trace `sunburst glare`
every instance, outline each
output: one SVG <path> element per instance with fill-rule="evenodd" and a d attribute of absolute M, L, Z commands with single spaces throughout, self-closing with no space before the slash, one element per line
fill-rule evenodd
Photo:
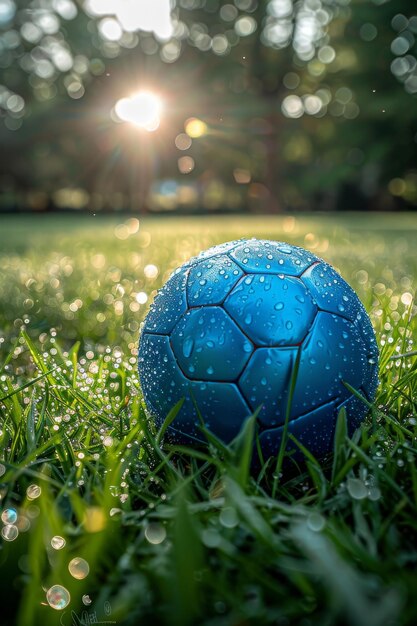
<path fill-rule="evenodd" d="M 131 123 L 135 126 L 142 128 L 150 132 L 157 130 L 160 124 L 160 116 L 162 109 L 162 102 L 160 98 L 153 93 L 146 91 L 141 91 L 129 97 L 122 98 L 116 103 L 114 111 L 117 120 Z"/>

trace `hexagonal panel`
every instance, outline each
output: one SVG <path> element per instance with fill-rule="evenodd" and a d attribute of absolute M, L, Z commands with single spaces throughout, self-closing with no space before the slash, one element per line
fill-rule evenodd
<path fill-rule="evenodd" d="M 292 435 L 315 456 L 321 458 L 332 451 L 337 413 L 335 403 L 331 402 L 319 407 L 294 420 L 290 421 L 288 425 L 288 433 Z M 278 455 L 283 431 L 283 426 L 277 428 L 265 430 L 259 436 L 263 452 L 265 457 Z M 287 451 L 293 451 L 293 458 L 298 462 L 302 462 L 306 459 L 295 443 L 289 440 L 287 444 Z"/>
<path fill-rule="evenodd" d="M 189 272 L 187 284 L 187 295 L 189 307 L 205 305 L 213 305 L 220 304 L 243 274 L 243 270 L 226 255 L 219 255 L 214 257 L 201 261 L 192 266 Z"/>
<path fill-rule="evenodd" d="M 145 320 L 144 332 L 163 334 L 167 334 L 171 332 L 175 325 L 187 309 L 186 290 L 187 276 L 188 272 L 181 268 L 172 275 L 165 284 L 158 292 Z"/>
<path fill-rule="evenodd" d="M 299 279 L 275 275 L 253 274 L 241 279 L 225 301 L 224 306 L 231 316 L 257 346 L 274 346 L 297 345 L 304 339 L 313 320 L 317 310 L 307 289 Z"/>
<path fill-rule="evenodd" d="M 178 400 L 186 394 L 188 380 L 182 374 L 172 352 L 168 337 L 163 335 L 154 335 L 147 333 L 142 333 L 139 345 L 139 356 L 138 361 L 140 382 L 146 403 L 151 411 L 163 419 Z"/>
<path fill-rule="evenodd" d="M 301 356 L 291 409 L 291 415 L 296 417 L 336 398 L 342 401 L 351 395 L 341 381 L 345 381 L 358 390 L 368 375 L 369 365 L 366 350 L 356 326 L 350 321 L 336 315 L 319 311 L 317 315 L 312 328 L 301 348 Z"/>
<path fill-rule="evenodd" d="M 200 382 L 195 381 L 190 382 L 192 395 L 207 427 L 220 438 L 227 443 L 237 436 L 242 426 L 243 421 L 251 414 L 250 410 L 236 384 L 232 383 L 214 382 Z"/>
<path fill-rule="evenodd" d="M 297 353 L 297 348 L 258 348 L 250 359 L 239 381 L 239 385 L 246 399 L 254 412 L 261 404 L 262 406 L 257 418 L 265 427 L 275 427 L 284 424 L 292 369 Z"/>
<path fill-rule="evenodd" d="M 214 306 L 189 310 L 179 321 L 171 335 L 171 342 L 174 353 L 183 372 L 189 379 L 208 380 L 233 381 L 238 377 L 248 360 L 253 349 L 251 342 L 245 336 L 222 308 Z"/>
<path fill-rule="evenodd" d="M 284 242 L 279 242 L 264 240 L 257 240 L 253 239 L 242 243 L 233 249 L 229 254 L 242 268 L 245 272 L 252 273 L 270 273 L 274 274 L 281 273 L 288 275 L 297 276 L 303 272 L 313 263 L 318 260 L 316 256 L 309 252 L 303 249 Z"/>
<path fill-rule="evenodd" d="M 350 320 L 355 323 L 367 347 L 370 360 L 378 361 L 379 352 L 374 331 L 368 315 L 363 305 L 359 299 L 356 293 L 344 279 L 329 265 L 323 262 L 306 269 L 305 273 L 300 278 L 306 285 L 318 306 L 321 310 L 337 314 Z"/>
<path fill-rule="evenodd" d="M 200 424 L 195 406 L 197 406 L 208 428 L 218 436 L 227 442 L 234 438 L 240 430 L 243 421 L 251 413 L 236 385 L 232 383 L 189 381 L 182 373 L 174 356 L 167 336 L 147 334 L 142 334 L 139 349 L 139 371 L 141 386 L 147 406 L 157 419 L 160 426 L 170 410 L 180 399 L 184 398 L 184 403 L 170 428 L 177 443 L 206 442 L 199 428 Z"/>
<path fill-rule="evenodd" d="M 356 293 L 334 268 L 324 262 L 320 262 L 310 267 L 302 274 L 301 279 L 307 287 L 321 310 L 340 315 L 354 321 L 358 320 L 364 323 L 369 320 L 368 316 Z"/>
<path fill-rule="evenodd" d="M 147 407 L 157 419 L 160 426 L 170 410 L 181 398 L 185 399 L 184 403 L 180 412 L 177 416 L 174 424 L 176 428 L 180 427 L 192 438 L 201 438 L 201 433 L 197 427 L 197 418 L 193 404 L 189 395 L 189 382 L 183 375 L 175 359 L 167 336 L 147 334 L 141 334 L 139 349 L 139 375 L 142 390 Z"/>

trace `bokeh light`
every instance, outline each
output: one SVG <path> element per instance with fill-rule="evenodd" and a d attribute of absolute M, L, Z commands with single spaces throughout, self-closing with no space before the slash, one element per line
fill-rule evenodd
<path fill-rule="evenodd" d="M 171 18 L 171 0 L 86 0 L 84 6 L 88 13 L 93 16 L 105 16 L 114 15 L 113 21 L 117 23 L 120 30 L 120 38 L 123 31 L 130 32 L 141 30 L 155 33 L 161 39 L 169 39 L 173 32 L 173 28 Z M 105 33 L 106 38 L 108 32 L 110 35 L 109 39 L 114 41 L 113 37 L 116 35 L 116 27 L 112 26 L 110 30 Z"/>
<path fill-rule="evenodd" d="M 206 134 L 208 129 L 206 123 L 199 119 L 193 117 L 188 119 L 187 119 L 184 125 L 185 130 L 187 134 L 190 138 L 198 138 Z"/>

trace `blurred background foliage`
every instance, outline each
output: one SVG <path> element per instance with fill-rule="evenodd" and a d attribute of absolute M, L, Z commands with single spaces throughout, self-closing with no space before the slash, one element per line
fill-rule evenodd
<path fill-rule="evenodd" d="M 261 212 L 317 210 L 375 210 L 414 209 L 417 205 L 417 7 L 408 0 L 183 0 L 0 0 L 0 210 L 26 210 L 153 211 L 211 212 L 243 210 Z M 140 123 L 150 107 L 150 122 Z"/>

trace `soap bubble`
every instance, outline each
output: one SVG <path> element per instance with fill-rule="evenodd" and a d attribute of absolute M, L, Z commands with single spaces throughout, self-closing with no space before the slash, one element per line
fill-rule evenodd
<path fill-rule="evenodd" d="M 51 545 L 55 550 L 59 550 L 63 548 L 66 544 L 66 540 L 62 537 L 58 535 L 55 536 L 51 538 Z"/>
<path fill-rule="evenodd" d="M 46 597 L 48 603 L 51 607 L 57 610 L 62 610 L 67 607 L 70 602 L 70 594 L 68 590 L 64 587 L 60 585 L 55 585 L 47 590 Z"/>
<path fill-rule="evenodd" d="M 84 559 L 80 557 L 74 557 L 70 562 L 68 566 L 69 571 L 72 576 L 77 580 L 81 580 L 87 577 L 89 573 L 89 566 L 88 562 Z"/>
<path fill-rule="evenodd" d="M 41 495 L 41 487 L 35 484 L 32 484 L 27 488 L 26 493 L 27 497 L 29 500 L 33 500 L 37 498 Z"/>
<path fill-rule="evenodd" d="M 9 541 L 9 542 L 14 541 L 17 537 L 19 533 L 17 526 L 10 524 L 6 524 L 2 529 L 1 534 L 4 540 Z"/>
<path fill-rule="evenodd" d="M 13 508 L 9 508 L 4 510 L 1 515 L 1 520 L 2 520 L 4 524 L 13 524 L 17 521 L 18 515 L 17 511 Z"/>

